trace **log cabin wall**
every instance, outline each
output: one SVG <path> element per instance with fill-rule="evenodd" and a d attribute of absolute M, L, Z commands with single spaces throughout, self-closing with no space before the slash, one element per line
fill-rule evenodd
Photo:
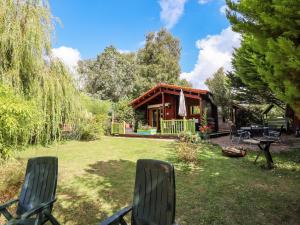
<path fill-rule="evenodd" d="M 146 121 L 147 121 L 149 125 L 153 124 L 153 117 L 159 116 L 155 122 L 159 129 L 159 121 L 157 120 L 163 119 L 167 120 L 178 119 L 184 119 L 178 115 L 179 99 L 180 90 L 184 91 L 187 113 L 186 119 L 196 119 L 197 129 L 199 129 L 199 124 L 201 121 L 201 115 L 206 107 L 208 111 L 208 116 L 209 124 L 216 132 L 218 128 L 218 122 L 217 107 L 212 103 L 210 93 L 207 91 L 203 90 L 164 84 L 159 84 L 142 95 L 138 99 L 133 100 L 131 104 L 135 110 L 142 108 L 144 109 Z"/>

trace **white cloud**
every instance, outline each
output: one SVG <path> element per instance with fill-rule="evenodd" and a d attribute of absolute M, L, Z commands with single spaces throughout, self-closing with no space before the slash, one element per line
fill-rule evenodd
<path fill-rule="evenodd" d="M 179 19 L 182 15 L 184 11 L 184 6 L 187 1 L 188 0 L 160 0 L 159 3 L 161 8 L 160 17 L 161 19 L 165 24 L 168 29 L 170 29 L 177 23 Z"/>
<path fill-rule="evenodd" d="M 61 47 L 52 49 L 52 56 L 59 58 L 63 63 L 67 66 L 71 73 L 76 74 L 77 66 L 78 61 L 81 60 L 80 52 L 76 49 L 74 49 L 70 47 L 61 46 Z"/>
<path fill-rule="evenodd" d="M 219 10 L 221 14 L 226 15 L 226 11 L 228 8 L 228 6 L 226 5 L 222 5 L 224 6 L 221 6 Z"/>
<path fill-rule="evenodd" d="M 212 0 L 198 0 L 198 3 L 201 4 L 206 4 L 210 1 Z"/>
<path fill-rule="evenodd" d="M 209 35 L 205 38 L 201 39 L 196 42 L 196 46 L 199 50 L 198 58 L 193 70 L 190 72 L 185 72 L 181 74 L 181 78 L 185 78 L 186 79 L 193 84 L 194 87 L 206 89 L 205 80 L 213 75 L 220 67 L 224 67 L 225 71 L 229 71 L 232 69 L 231 64 L 232 55 L 234 48 L 240 47 L 240 35 L 232 31 L 231 27 L 228 27 L 219 34 L 215 35 Z"/>

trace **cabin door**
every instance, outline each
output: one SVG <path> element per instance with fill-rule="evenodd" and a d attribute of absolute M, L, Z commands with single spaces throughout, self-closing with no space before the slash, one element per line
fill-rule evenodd
<path fill-rule="evenodd" d="M 154 109 L 149 109 L 149 125 L 153 127 L 159 128 L 160 118 L 160 109 L 158 108 L 152 108 Z"/>

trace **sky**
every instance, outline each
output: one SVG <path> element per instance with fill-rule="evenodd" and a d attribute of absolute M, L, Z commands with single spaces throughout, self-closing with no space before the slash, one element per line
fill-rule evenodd
<path fill-rule="evenodd" d="M 179 76 L 186 79 L 192 83 L 193 87 L 207 89 L 204 83 L 207 78 L 211 77 L 213 73 L 223 66 L 227 71 L 231 70 L 231 60 L 233 49 L 240 46 L 240 36 L 232 31 L 229 23 L 225 15 L 225 0 L 105 0 L 50 0 L 50 5 L 53 16 L 56 18 L 55 29 L 55 33 L 53 39 L 53 55 L 63 60 L 66 65 L 73 71 L 76 71 L 77 62 L 82 59 L 94 58 L 104 50 L 108 45 L 113 45 L 121 52 L 125 52 L 136 51 L 144 45 L 145 36 L 148 32 L 157 31 L 163 27 L 167 28 L 175 37 L 179 38 L 182 50 L 180 63 L 182 72 Z"/>

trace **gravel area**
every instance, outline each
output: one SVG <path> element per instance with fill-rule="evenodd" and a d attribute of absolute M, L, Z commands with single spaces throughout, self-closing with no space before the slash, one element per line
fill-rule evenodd
<path fill-rule="evenodd" d="M 282 135 L 281 140 L 283 141 L 280 143 L 273 143 L 270 148 L 271 152 L 275 152 L 288 151 L 295 149 L 300 149 L 300 138 L 296 138 L 295 136 L 289 135 Z M 255 145 L 246 144 L 241 141 L 239 145 L 235 143 L 232 143 L 229 136 L 222 136 L 224 137 L 213 138 L 210 140 L 212 143 L 220 145 L 221 147 L 234 146 L 242 146 L 250 150 L 257 151 L 258 151 L 258 147 L 259 146 Z"/>

